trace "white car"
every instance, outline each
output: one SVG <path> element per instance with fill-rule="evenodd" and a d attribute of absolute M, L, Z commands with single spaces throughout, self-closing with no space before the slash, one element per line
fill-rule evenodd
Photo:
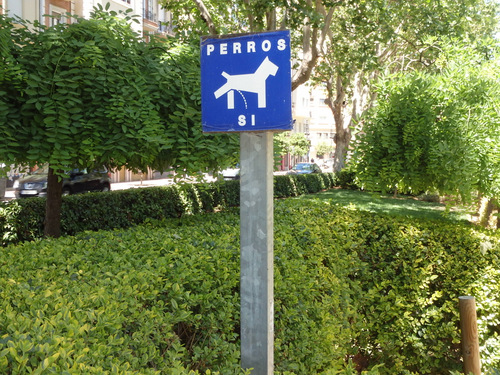
<path fill-rule="evenodd" d="M 240 179 L 240 170 L 239 166 L 236 166 L 236 168 L 230 168 L 226 169 L 221 172 L 224 179 L 225 180 L 236 180 Z"/>
<path fill-rule="evenodd" d="M 323 159 L 321 166 L 322 170 L 326 171 L 330 171 L 333 170 L 334 159 L 325 159 L 324 161 Z"/>

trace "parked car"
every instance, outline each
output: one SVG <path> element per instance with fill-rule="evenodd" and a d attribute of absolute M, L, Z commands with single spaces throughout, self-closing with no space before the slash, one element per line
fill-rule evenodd
<path fill-rule="evenodd" d="M 294 166 L 291 170 L 286 173 L 289 175 L 305 174 L 316 173 L 321 173 L 322 171 L 320 167 L 317 164 L 313 163 L 307 163 L 303 162 L 305 163 L 299 163 Z"/>
<path fill-rule="evenodd" d="M 235 168 L 228 168 L 222 171 L 222 175 L 225 181 L 226 180 L 239 180 L 240 178 L 240 169 L 238 164 Z"/>
<path fill-rule="evenodd" d="M 334 159 L 326 159 L 322 161 L 322 165 L 321 166 L 322 170 L 333 170 Z"/>
<path fill-rule="evenodd" d="M 103 167 L 89 171 L 86 169 L 74 169 L 68 172 L 69 177 L 63 179 L 63 188 L 62 186 L 63 195 L 67 195 L 93 191 L 110 191 L 111 174 Z M 23 178 L 19 179 L 16 189 L 16 197 L 20 198 L 33 197 L 46 197 L 47 191 L 48 167 L 43 167 Z"/>

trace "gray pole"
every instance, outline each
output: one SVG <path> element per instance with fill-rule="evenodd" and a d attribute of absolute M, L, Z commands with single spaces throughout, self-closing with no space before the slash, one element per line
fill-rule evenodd
<path fill-rule="evenodd" d="M 243 369 L 253 368 L 252 375 L 272 375 L 274 358 L 273 353 L 274 328 L 273 289 L 273 132 L 265 132 L 247 133 L 240 133 L 240 184 L 240 261 L 241 283 L 240 287 L 241 305 L 241 365 Z"/>

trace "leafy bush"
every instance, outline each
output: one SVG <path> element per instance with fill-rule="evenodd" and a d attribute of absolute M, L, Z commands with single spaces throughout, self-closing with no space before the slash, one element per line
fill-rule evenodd
<path fill-rule="evenodd" d="M 240 181 L 223 181 L 211 183 L 189 184 L 126 190 L 106 193 L 90 193 L 63 197 L 61 228 L 63 235 L 73 235 L 84 230 L 107 230 L 132 226 L 153 219 L 175 218 L 183 215 L 207 212 L 239 205 Z M 43 238 L 43 225 L 46 200 L 41 198 L 20 200 L 0 204 L 0 245 Z M 332 186 L 333 180 L 327 173 L 322 175 L 275 176 L 275 196 L 281 198 L 316 192 Z"/>
<path fill-rule="evenodd" d="M 363 312 L 358 326 L 364 330 L 358 337 L 360 350 L 359 355 L 371 364 L 383 362 L 390 370 L 381 373 L 445 374 L 450 370 L 461 370 L 461 355 L 457 305 L 459 296 L 472 294 L 476 283 L 484 285 L 481 275 L 497 254 L 493 253 L 483 254 L 480 249 L 481 242 L 469 227 L 435 222 L 413 221 L 400 222 L 384 217 L 370 217 L 369 231 L 362 231 L 363 245 L 355 250 L 360 261 L 357 279 L 361 286 L 359 311 Z"/>
<path fill-rule="evenodd" d="M 359 188 L 355 181 L 356 175 L 355 171 L 351 168 L 347 167 L 335 173 L 335 177 L 337 181 L 337 184 L 343 189 L 349 189 L 354 190 L 359 189 Z"/>
<path fill-rule="evenodd" d="M 239 373 L 239 214 L 237 208 L 220 212 L 151 221 L 136 228 L 106 232 L 83 232 L 75 236 L 8 246 L 0 252 L 0 343 L 0 374 L 22 374 L 39 371 L 62 373 L 186 374 L 190 371 L 217 371 L 224 375 Z M 325 201 L 280 200 L 275 202 L 274 238 L 275 282 L 275 368 L 277 374 L 353 374 L 358 370 L 370 374 L 448 374 L 461 368 L 459 349 L 458 295 L 476 295 L 484 372 L 500 367 L 498 356 L 500 313 L 496 299 L 500 292 L 500 234 L 492 232 L 478 232 L 468 225 L 390 217 L 338 207 Z"/>
<path fill-rule="evenodd" d="M 32 200 L 16 200 L 6 203 L 0 203 L 0 221 L 2 224 L 0 228 L 2 235 L 2 245 L 10 243 L 15 243 L 19 241 L 31 240 L 43 237 L 43 226 L 45 214 L 45 199 L 34 199 Z"/>
<path fill-rule="evenodd" d="M 303 188 L 297 183 L 297 179 L 292 176 L 285 175 L 283 176 L 276 176 L 274 180 L 274 194 L 275 198 L 281 198 L 292 197 L 300 195 L 304 193 Z"/>
<path fill-rule="evenodd" d="M 334 174 L 330 173 L 321 173 L 319 174 L 287 175 L 277 176 L 274 177 L 274 193 L 275 197 L 279 198 L 292 197 L 304 194 L 315 193 L 325 189 L 334 188 L 336 180 Z"/>
<path fill-rule="evenodd" d="M 46 241 L 27 244 L 23 247 L 7 247 L 2 253 L 1 309 L 4 313 L 0 317 L 0 373 L 27 373 L 33 370 L 61 373 L 65 371 L 71 373 L 186 374 L 185 364 L 189 364 L 193 371 L 209 366 L 224 369 L 224 373 L 239 373 L 237 357 L 236 333 L 232 332 L 239 316 L 237 294 L 238 275 L 234 271 L 238 263 L 237 248 L 232 245 L 222 249 L 216 247 L 223 241 L 234 245 L 233 225 L 224 227 L 223 217 L 212 217 L 216 223 L 207 220 L 201 232 L 179 221 L 174 224 L 175 230 L 155 229 L 149 226 L 127 231 L 84 234 L 55 241 Z"/>

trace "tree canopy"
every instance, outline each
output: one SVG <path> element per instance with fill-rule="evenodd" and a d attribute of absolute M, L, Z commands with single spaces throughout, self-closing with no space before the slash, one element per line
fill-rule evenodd
<path fill-rule="evenodd" d="M 327 103 L 334 114 L 336 131 L 335 170 L 343 168 L 351 137 L 353 127 L 357 126 L 364 112 L 371 107 L 376 96 L 372 89 L 381 74 L 401 71 L 434 70 L 436 61 L 442 52 L 442 46 L 452 40 L 466 40 L 471 44 L 480 44 L 481 39 L 491 37 L 497 24 L 495 4 L 487 0 L 468 0 L 458 4 L 454 1 L 442 1 L 438 2 L 414 0 L 406 2 L 380 1 L 348 1 L 337 5 L 332 24 L 324 54 L 315 70 L 314 81 L 326 88 L 328 95 Z"/>
<path fill-rule="evenodd" d="M 333 10 L 331 5 L 341 2 L 327 0 L 300 2 L 292 2 L 285 0 L 234 0 L 230 1 L 220 0 L 160 0 L 159 2 L 167 9 L 172 11 L 178 37 L 185 39 L 198 41 L 201 35 L 228 34 L 250 32 L 270 31 L 282 29 L 289 29 L 291 33 L 295 66 L 292 82 L 292 89 L 307 81 L 320 55 L 332 21 Z"/>
<path fill-rule="evenodd" d="M 36 22 L 32 25 L 25 21 L 0 16 L 1 47 L 0 52 L 0 159 L 8 165 L 29 166 L 49 164 L 47 216 L 52 209 L 58 210 L 62 180 L 57 177 L 53 183 L 50 176 L 60 177 L 69 169 L 104 165 L 110 168 L 126 167 L 133 170 L 144 170 L 148 167 L 164 170 L 171 169 L 191 173 L 219 168 L 233 161 L 238 152 L 237 138 L 227 135 L 204 135 L 201 128 L 198 48 L 182 43 L 158 40 L 145 44 L 126 22 L 132 18 L 126 13 L 124 18 L 100 8 L 95 9 L 91 19 L 75 18 L 73 23 L 46 27 Z"/>
<path fill-rule="evenodd" d="M 371 88 L 382 73 L 425 69 L 432 70 L 442 50 L 442 44 L 454 39 L 465 40 L 472 44 L 479 45 L 484 37 L 492 36 L 498 23 L 498 5 L 488 0 L 443 1 L 413 0 L 404 2 L 380 0 L 316 1 L 292 2 L 284 0 L 234 0 L 229 2 L 224 0 L 161 0 L 162 5 L 173 12 L 178 34 L 184 38 L 196 38 L 204 34 L 223 34 L 281 29 L 286 28 L 291 29 L 295 68 L 292 85 L 293 89 L 313 77 L 313 84 L 324 86 L 329 94 L 327 102 L 334 116 L 336 129 L 335 170 L 343 168 L 351 137 L 351 130 L 360 120 L 362 115 L 373 103 L 375 95 Z"/>
<path fill-rule="evenodd" d="M 87 167 L 91 164 L 105 165 L 111 168 L 125 166 L 134 169 L 145 170 L 149 165 L 159 169 L 178 168 L 194 172 L 208 168 L 214 169 L 237 149 L 236 141 L 225 135 L 202 135 L 199 108 L 199 60 L 197 48 L 170 41 L 155 41 L 149 44 L 143 43 L 124 20 L 97 8 L 92 19 L 78 19 L 70 25 L 60 24 L 46 29 L 37 23 L 31 27 L 16 28 L 12 20 L 2 17 L 2 49 L 3 71 L 0 77 L 0 159 L 10 163 L 32 165 L 38 163 L 49 163 L 54 170 L 62 171 L 68 167 Z"/>
<path fill-rule="evenodd" d="M 294 156 L 306 156 L 310 149 L 310 141 L 306 138 L 305 134 L 301 133 L 282 132 L 278 134 L 274 137 L 275 141 L 275 146 L 279 151 L 280 155 L 282 156 L 288 153 Z"/>
<path fill-rule="evenodd" d="M 500 88 L 497 81 L 500 71 L 499 60 L 462 45 L 458 52 L 456 43 L 450 60 L 441 59 L 435 62 L 440 68 L 439 74 L 426 72 L 400 73 L 384 77 L 377 90 L 378 98 L 375 106 L 368 116 L 355 148 L 354 159 L 358 177 L 365 188 L 373 190 L 396 191 L 407 193 L 417 193 L 429 191 L 445 194 L 459 195 L 464 199 L 469 199 L 473 193 L 478 192 L 490 198 L 500 198 Z"/>
<path fill-rule="evenodd" d="M 322 140 L 316 147 L 316 155 L 319 157 L 323 158 L 326 154 L 327 157 L 334 149 L 332 146 L 323 141 Z"/>

